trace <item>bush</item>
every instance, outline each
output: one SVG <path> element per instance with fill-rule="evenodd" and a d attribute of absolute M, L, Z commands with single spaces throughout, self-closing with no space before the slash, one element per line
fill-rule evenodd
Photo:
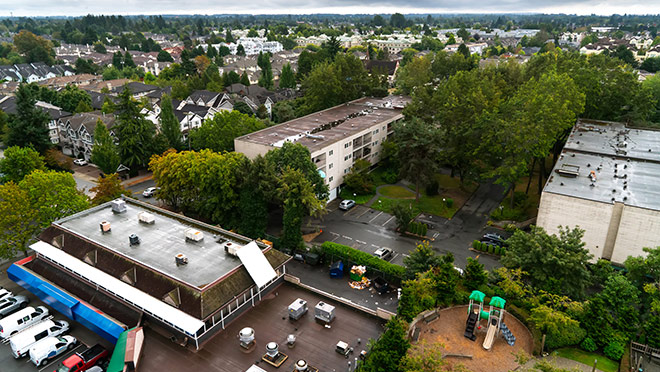
<path fill-rule="evenodd" d="M 420 235 L 425 236 L 426 236 L 426 235 L 428 231 L 428 225 L 424 224 L 422 224 L 422 230 Z"/>
<path fill-rule="evenodd" d="M 494 252 L 496 255 L 500 255 L 500 249 L 501 249 L 499 246 L 495 246 L 494 251 Z"/>
<path fill-rule="evenodd" d="M 595 342 L 592 338 L 588 337 L 586 337 L 582 342 L 580 345 L 583 350 L 590 352 L 594 352 L 597 348 L 597 346 Z"/>
<path fill-rule="evenodd" d="M 53 148 L 51 148 L 45 152 L 44 159 L 47 166 L 52 169 L 58 171 L 63 171 L 70 172 L 72 168 L 73 161 L 70 157 L 66 156 L 61 152 Z"/>
<path fill-rule="evenodd" d="M 492 253 L 490 254 L 494 253 L 494 249 L 492 245 L 488 245 L 488 253 Z"/>
<path fill-rule="evenodd" d="M 481 244 L 478 240 L 474 240 L 472 244 L 472 248 L 475 249 L 480 250 L 480 244 Z"/>
<path fill-rule="evenodd" d="M 479 249 L 480 251 L 485 252 L 487 251 L 487 245 L 485 243 L 481 242 L 480 241 Z"/>
<path fill-rule="evenodd" d="M 604 354 L 609 358 L 616 361 L 619 361 L 623 355 L 624 351 L 624 346 L 618 341 L 611 341 L 603 350 Z"/>
<path fill-rule="evenodd" d="M 393 184 L 397 182 L 398 178 L 398 176 L 395 170 L 390 169 L 382 175 L 382 179 L 385 183 L 389 184 Z"/>
<path fill-rule="evenodd" d="M 454 202 L 452 198 L 446 198 L 445 201 L 446 206 L 449 208 L 451 208 L 452 207 Z"/>
<path fill-rule="evenodd" d="M 438 195 L 439 191 L 439 184 L 437 180 L 432 180 L 426 187 L 426 194 L 429 196 L 433 196 Z"/>
<path fill-rule="evenodd" d="M 405 268 L 402 266 L 394 264 L 388 262 L 377 258 L 365 252 L 360 251 L 347 246 L 331 242 L 324 242 L 321 246 L 324 256 L 327 257 L 333 256 L 336 260 L 338 258 L 348 261 L 344 264 L 351 264 L 364 265 L 368 267 L 381 272 L 385 275 L 396 279 L 400 281 L 405 275 Z"/>

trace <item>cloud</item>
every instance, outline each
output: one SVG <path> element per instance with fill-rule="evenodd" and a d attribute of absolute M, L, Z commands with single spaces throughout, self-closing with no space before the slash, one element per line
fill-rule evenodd
<path fill-rule="evenodd" d="M 415 1 L 403 0 L 335 0 L 331 2 L 326 0 L 245 0 L 237 2 L 223 0 L 218 2 L 194 0 L 183 1 L 179 0 L 59 0 L 24 0 L 20 1 L 0 0 L 0 16 L 8 16 L 12 14 L 16 16 L 51 16 L 95 14 L 298 14 L 319 13 L 366 14 L 399 12 L 406 13 L 523 13 L 532 12 L 580 14 L 639 14 L 660 13 L 660 0 L 605 0 L 483 0 L 479 2 L 467 2 L 452 0 L 419 0 Z"/>

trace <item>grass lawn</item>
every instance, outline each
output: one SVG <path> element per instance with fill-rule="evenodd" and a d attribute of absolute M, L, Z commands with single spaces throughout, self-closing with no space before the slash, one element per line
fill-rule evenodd
<path fill-rule="evenodd" d="M 343 188 L 338 196 L 342 199 L 350 199 L 354 200 L 357 204 L 364 204 L 371 200 L 375 194 L 358 195 L 354 196 L 352 192 L 346 188 Z"/>
<path fill-rule="evenodd" d="M 592 367 L 595 359 L 597 360 L 597 369 L 607 372 L 617 372 L 619 368 L 619 363 L 611 360 L 604 356 L 594 353 L 588 352 L 575 348 L 563 348 L 553 352 L 553 355 L 555 355 L 569 359 L 585 364 Z"/>
<path fill-rule="evenodd" d="M 380 197 L 371 207 L 374 209 L 386 212 L 391 214 L 394 205 L 401 204 L 411 207 L 416 214 L 423 212 L 451 219 L 458 209 L 455 205 L 450 208 L 446 207 L 446 206 L 442 199 L 442 196 L 436 196 L 430 197 L 422 194 L 418 203 L 413 199 L 392 199 L 384 197 Z"/>
<path fill-rule="evenodd" d="M 392 185 L 388 186 L 383 186 L 377 191 L 384 196 L 394 199 L 409 199 L 415 197 L 415 193 L 408 189 L 401 186 Z"/>

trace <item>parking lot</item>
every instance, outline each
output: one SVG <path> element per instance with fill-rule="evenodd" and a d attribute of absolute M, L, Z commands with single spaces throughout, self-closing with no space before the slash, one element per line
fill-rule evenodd
<path fill-rule="evenodd" d="M 50 307 L 46 305 L 38 298 L 9 279 L 7 275 L 6 270 L 10 264 L 6 263 L 0 265 L 0 286 L 12 291 L 14 295 L 23 295 L 30 299 L 30 306 L 34 307 L 39 306 L 44 306 L 48 308 L 54 320 L 64 320 L 68 322 L 70 326 L 70 331 L 66 333 L 76 338 L 79 342 L 74 349 L 66 352 L 43 367 L 37 367 L 29 361 L 29 357 L 17 360 L 12 356 L 10 347 L 8 343 L 0 344 L 0 371 L 15 372 L 54 371 L 59 363 L 74 353 L 85 349 L 86 345 L 92 346 L 99 342 L 111 351 L 113 345 L 82 325 L 56 312 Z"/>

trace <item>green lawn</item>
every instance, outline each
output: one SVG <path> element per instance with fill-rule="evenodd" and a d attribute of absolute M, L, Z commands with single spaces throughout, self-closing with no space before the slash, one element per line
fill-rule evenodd
<path fill-rule="evenodd" d="M 447 218 L 451 218 L 456 213 L 457 209 L 456 207 L 448 208 L 444 203 L 441 196 L 436 196 L 430 197 L 422 194 L 418 203 L 413 199 L 392 199 L 381 196 L 376 202 L 372 204 L 371 208 L 392 214 L 392 208 L 397 204 L 402 204 L 406 206 L 411 206 L 416 215 L 423 212 Z"/>
<path fill-rule="evenodd" d="M 562 357 L 576 361 L 592 367 L 595 359 L 597 362 L 597 369 L 607 372 L 617 372 L 619 368 L 619 363 L 611 360 L 602 355 L 585 351 L 575 348 L 562 348 L 553 352 L 553 354 Z"/>
<path fill-rule="evenodd" d="M 342 199 L 350 199 L 354 200 L 357 204 L 364 204 L 368 202 L 375 194 L 359 195 L 354 196 L 352 192 L 346 188 L 343 188 L 338 196 Z"/>
<path fill-rule="evenodd" d="M 384 196 L 394 199 L 409 199 L 415 197 L 415 193 L 408 189 L 401 186 L 392 185 L 388 186 L 383 186 L 377 191 Z"/>

